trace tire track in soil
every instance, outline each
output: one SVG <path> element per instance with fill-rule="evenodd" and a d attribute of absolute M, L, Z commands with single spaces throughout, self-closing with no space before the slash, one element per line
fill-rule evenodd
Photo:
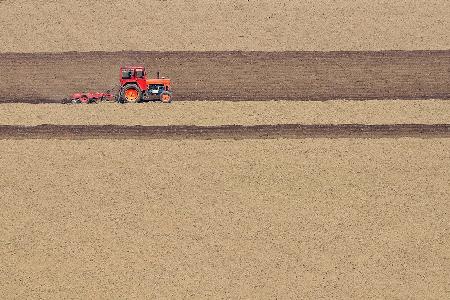
<path fill-rule="evenodd" d="M 283 125 L 264 125 L 244 126 L 238 125 L 204 126 L 175 125 L 171 126 L 131 126 L 109 125 L 49 125 L 27 126 L 0 125 L 0 139 L 198 139 L 202 140 L 217 139 L 249 139 L 306 138 L 397 138 L 401 137 L 440 138 L 450 138 L 450 124 L 438 124 L 434 125 L 414 124 L 379 125 L 348 124 L 340 125 L 315 125 L 285 124 Z"/>
<path fill-rule="evenodd" d="M 119 65 L 135 64 L 146 65 L 151 76 L 159 70 L 162 75 L 173 79 L 174 101 L 215 100 L 246 101 L 285 100 L 322 100 L 339 99 L 359 100 L 382 99 L 450 99 L 450 50 L 444 51 L 391 51 L 369 52 L 125 52 L 92 52 L 40 53 L 28 54 L 8 53 L 0 54 L 0 69 L 3 75 L 0 84 L 0 103 L 14 102 L 37 103 L 58 103 L 74 92 L 118 90 Z"/>

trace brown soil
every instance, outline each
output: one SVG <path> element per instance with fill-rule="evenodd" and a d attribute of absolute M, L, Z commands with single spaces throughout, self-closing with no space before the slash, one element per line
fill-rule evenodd
<path fill-rule="evenodd" d="M 266 139 L 289 138 L 347 138 L 418 137 L 428 138 L 433 137 L 450 138 L 450 124 L 444 124 L 435 125 L 413 124 L 377 125 L 346 124 L 340 125 L 312 125 L 284 124 L 282 125 L 259 125 L 249 126 L 233 125 L 211 126 L 189 126 L 185 125 L 159 126 L 135 126 L 101 125 L 86 126 L 82 125 L 54 125 L 22 126 L 0 125 L 0 139 L 41 139 L 45 138 L 68 139 L 90 139 L 94 138 L 109 139 L 208 139 Z"/>
<path fill-rule="evenodd" d="M 0 299 L 122 298 L 180 298 L 377 299 L 419 298 L 448 299 L 450 208 L 450 139 L 428 139 L 403 138 L 393 139 L 216 140 L 76 140 L 0 140 Z"/>
<path fill-rule="evenodd" d="M 30 52 L 99 51 L 141 50 L 146 51 L 207 51 L 240 50 L 274 51 L 393 50 L 450 50 L 450 9 L 448 0 L 383 1 L 363 0 L 303 1 L 269 0 L 198 0 L 194 1 L 180 0 L 113 0 L 109 1 L 77 0 L 40 1 L 32 0 L 1 0 L 0 5 L 0 52 Z"/>
<path fill-rule="evenodd" d="M 187 100 L 287 100 L 372 99 L 409 99 L 450 98 L 450 51 L 430 51 L 392 52 L 277 52 L 138 52 L 34 54 L 0 54 L 0 68 L 5 73 L 0 83 L 0 102 L 59 102 L 73 92 L 94 90 L 103 91 L 117 87 L 119 66 L 125 64 L 145 64 L 151 73 L 160 70 L 163 76 L 172 78 L 176 101 Z"/>
<path fill-rule="evenodd" d="M 386 101 L 368 100 L 366 101 L 243 101 L 238 102 L 230 101 L 194 101 L 174 102 L 169 105 L 158 102 L 139 104 L 122 105 L 117 103 L 102 103 L 94 105 L 80 105 L 42 104 L 38 105 L 19 103 L 0 104 L 0 119 L 2 125 L 39 125 L 44 124 L 67 125 L 149 125 L 153 126 L 180 125 L 214 126 L 231 124 L 240 125 L 312 124 L 446 124 L 450 124 L 450 100 L 411 100 L 407 101 L 397 100 Z"/>

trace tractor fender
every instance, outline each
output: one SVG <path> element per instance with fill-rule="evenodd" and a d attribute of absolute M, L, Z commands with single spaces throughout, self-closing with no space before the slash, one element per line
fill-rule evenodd
<path fill-rule="evenodd" d="M 134 85 L 138 87 L 141 92 L 143 92 L 138 83 L 136 82 L 127 82 L 127 83 L 120 87 L 120 91 L 118 92 L 122 93 L 123 89 L 128 86 L 130 85 Z"/>

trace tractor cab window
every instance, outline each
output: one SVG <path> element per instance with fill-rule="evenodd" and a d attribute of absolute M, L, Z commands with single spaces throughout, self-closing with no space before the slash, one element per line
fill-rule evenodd
<path fill-rule="evenodd" d="M 136 70 L 136 77 L 141 78 L 145 77 L 144 76 L 144 70 Z"/>
<path fill-rule="evenodd" d="M 130 70 L 122 70 L 122 79 L 130 79 L 132 76 L 132 71 Z"/>

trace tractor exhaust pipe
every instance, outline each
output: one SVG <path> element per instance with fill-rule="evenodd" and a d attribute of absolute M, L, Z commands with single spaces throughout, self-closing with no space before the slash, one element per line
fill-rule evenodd
<path fill-rule="evenodd" d="M 161 72 L 157 71 L 156 78 L 159 79 L 160 79 L 160 73 Z"/>

